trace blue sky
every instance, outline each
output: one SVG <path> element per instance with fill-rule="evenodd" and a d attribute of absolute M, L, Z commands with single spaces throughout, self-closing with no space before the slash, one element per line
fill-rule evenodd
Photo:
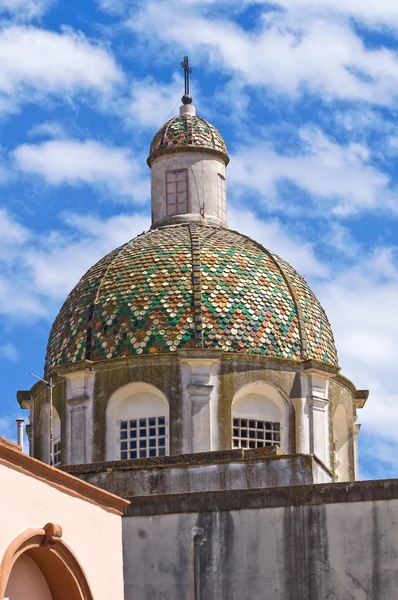
<path fill-rule="evenodd" d="M 342 371 L 358 388 L 372 391 L 366 408 L 360 413 L 361 477 L 394 477 L 398 472 L 398 275 L 397 246 L 398 220 L 398 130 L 396 124 L 398 104 L 398 3 L 394 0 L 277 0 L 273 2 L 222 0 L 0 0 L 0 363 L 1 367 L 0 434 L 14 438 L 14 418 L 20 415 L 15 400 L 16 389 L 29 389 L 33 382 L 27 372 L 42 373 L 46 343 L 51 323 L 70 289 L 96 259 L 149 227 L 149 171 L 145 163 L 152 134 L 177 111 L 184 84 L 179 62 L 188 53 L 194 70 L 191 87 L 198 113 L 216 125 L 226 139 L 231 158 L 228 174 L 229 222 L 232 227 L 250 235 L 292 263 L 304 275 L 324 305 L 334 329 Z"/>

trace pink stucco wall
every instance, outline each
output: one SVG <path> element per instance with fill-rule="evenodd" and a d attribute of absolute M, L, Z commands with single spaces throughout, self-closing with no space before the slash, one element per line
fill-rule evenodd
<path fill-rule="evenodd" d="M 45 524 L 50 522 L 60 525 L 63 531 L 62 539 L 73 551 L 85 572 L 95 600 L 123 600 L 122 547 L 121 517 L 106 510 L 102 507 L 58 489 L 44 480 L 32 477 L 10 466 L 2 460 L 0 455 L 0 563 L 10 543 L 28 528 L 43 528 Z M 40 600 L 48 600 L 45 595 Z M 30 594 L 26 598 L 32 599 Z"/>

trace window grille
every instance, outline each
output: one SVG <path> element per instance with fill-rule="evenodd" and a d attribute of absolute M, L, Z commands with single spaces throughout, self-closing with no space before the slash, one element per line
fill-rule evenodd
<path fill-rule="evenodd" d="M 280 446 L 280 422 L 263 421 L 246 418 L 233 418 L 233 434 L 232 436 L 234 448 L 249 448 L 251 449 L 274 445 L 276 446 Z"/>
<path fill-rule="evenodd" d="M 166 172 L 166 209 L 167 215 L 183 214 L 188 212 L 188 188 L 187 169 L 182 169 L 180 170 L 170 171 Z"/>
<path fill-rule="evenodd" d="M 226 219 L 226 180 L 222 175 L 218 174 L 217 202 L 218 210 L 218 217 L 225 221 Z"/>
<path fill-rule="evenodd" d="M 166 456 L 166 442 L 167 438 L 166 417 L 162 416 L 160 417 L 153 417 L 128 420 L 124 420 L 120 422 L 120 459 L 131 459 L 151 457 Z"/>
<path fill-rule="evenodd" d="M 53 442 L 53 458 L 54 466 L 59 466 L 61 463 L 61 440 L 60 438 L 56 438 Z"/>

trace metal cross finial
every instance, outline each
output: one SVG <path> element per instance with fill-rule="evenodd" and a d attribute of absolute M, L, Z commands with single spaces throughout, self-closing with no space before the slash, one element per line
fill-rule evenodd
<path fill-rule="evenodd" d="M 189 67 L 189 60 L 188 56 L 184 56 L 184 60 L 180 63 L 182 68 L 184 69 L 184 73 L 185 91 L 183 98 L 182 96 L 182 101 L 184 105 L 193 103 L 192 102 L 192 98 L 189 93 L 189 74 L 192 73 L 192 68 Z"/>

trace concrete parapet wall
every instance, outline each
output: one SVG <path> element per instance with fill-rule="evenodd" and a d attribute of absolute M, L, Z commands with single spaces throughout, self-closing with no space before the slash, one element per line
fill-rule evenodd
<path fill-rule="evenodd" d="M 328 484 L 261 490 L 242 490 L 225 492 L 134 498 L 123 521 L 124 551 L 129 560 L 125 564 L 125 582 L 126 600 L 225 600 L 259 599 L 288 600 L 387 600 L 395 598 L 398 585 L 398 480 L 341 484 Z"/>
<path fill-rule="evenodd" d="M 238 490 L 332 482 L 332 474 L 316 457 L 309 455 L 287 455 L 276 448 L 271 447 L 249 451 L 236 450 L 184 455 L 154 459 L 124 461 L 65 467 L 67 471 L 95 485 L 124 497 L 150 496 L 231 490 Z"/>

